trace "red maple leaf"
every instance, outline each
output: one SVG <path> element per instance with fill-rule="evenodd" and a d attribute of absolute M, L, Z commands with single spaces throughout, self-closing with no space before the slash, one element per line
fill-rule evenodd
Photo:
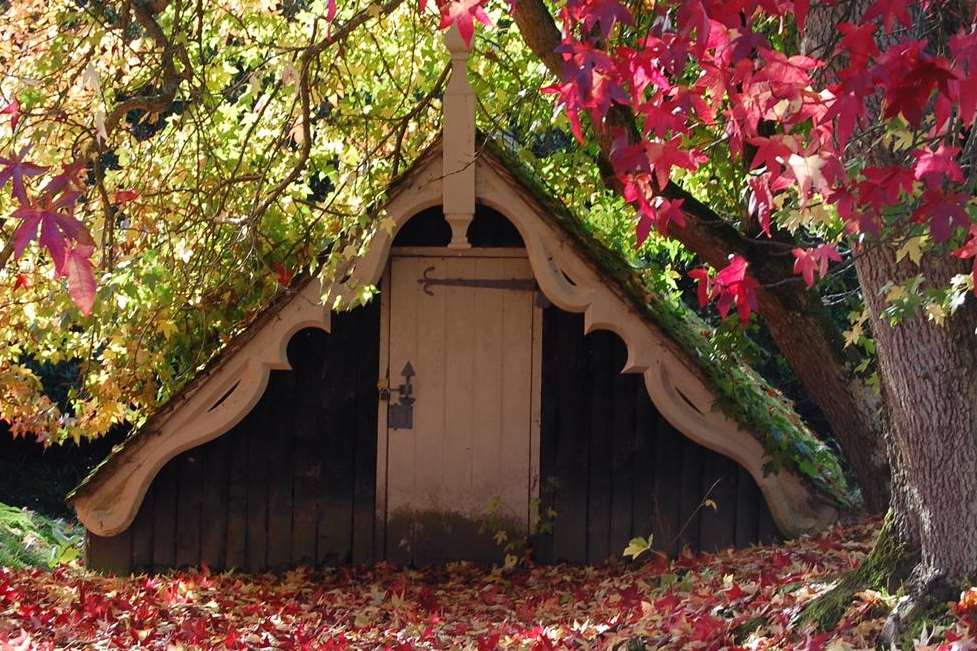
<path fill-rule="evenodd" d="M 24 179 L 28 177 L 36 176 L 46 171 L 47 167 L 37 165 L 25 160 L 30 150 L 30 146 L 25 146 L 20 152 L 9 157 L 0 157 L 0 187 L 4 186 L 9 180 L 12 184 L 12 195 L 22 203 L 27 203 L 27 198 Z"/>
<path fill-rule="evenodd" d="M 756 80 L 763 80 L 778 84 L 784 84 L 805 87 L 811 84 L 809 72 L 823 65 L 820 61 L 807 56 L 799 55 L 789 57 L 779 52 L 768 49 L 761 49 L 760 56 L 765 63 L 756 76 Z"/>
<path fill-rule="evenodd" d="M 644 243 L 653 227 L 661 234 L 667 235 L 668 225 L 674 222 L 680 227 L 684 227 L 686 223 L 684 214 L 680 208 L 684 200 L 667 200 L 657 196 L 651 203 L 642 196 L 633 201 L 639 207 L 639 218 L 636 228 L 636 242 L 639 247 Z M 630 195 L 627 188 L 625 194 Z"/>
<path fill-rule="evenodd" d="M 691 171 L 696 169 L 699 163 L 703 162 L 707 159 L 697 152 L 688 150 L 682 148 L 682 136 L 676 136 L 665 142 L 644 141 L 644 148 L 651 168 L 654 173 L 659 189 L 664 189 L 669 181 L 672 167 L 679 167 Z"/>
<path fill-rule="evenodd" d="M 708 43 L 711 30 L 711 23 L 702 2 L 698 0 L 686 0 L 679 10 L 677 18 L 680 29 L 680 36 L 683 40 L 688 39 L 692 31 L 696 31 L 696 38 L 694 48 L 697 58 L 701 58 L 705 53 Z"/>
<path fill-rule="evenodd" d="M 13 237 L 15 258 L 21 256 L 29 243 L 37 237 L 40 230 L 39 243 L 48 250 L 54 264 L 56 273 L 62 276 L 70 241 L 89 248 L 94 244 L 85 226 L 71 214 L 71 207 L 78 194 L 72 192 L 63 194 L 58 197 L 46 194 L 32 205 L 23 205 L 12 214 L 22 220 Z"/>
<path fill-rule="evenodd" d="M 495 651 L 498 647 L 499 641 L 501 637 L 501 632 L 494 632 L 496 633 L 482 635 L 477 640 L 477 646 L 479 651 Z"/>
<path fill-rule="evenodd" d="M 747 275 L 748 262 L 741 256 L 735 255 L 730 257 L 730 263 L 716 274 L 714 281 L 714 290 L 717 295 L 717 309 L 722 317 L 726 317 L 734 304 L 743 325 L 747 322 L 752 311 L 757 310 L 756 291 L 759 285 L 753 278 Z"/>
<path fill-rule="evenodd" d="M 0 115 L 10 115 L 10 121 L 11 129 L 15 131 L 20 118 L 20 106 L 18 101 L 15 97 L 2 109 L 0 109 Z"/>
<path fill-rule="evenodd" d="M 806 285 L 810 287 L 814 284 L 815 274 L 823 278 L 827 272 L 829 261 L 841 262 L 841 258 L 834 246 L 829 244 L 822 244 L 814 249 L 795 248 L 792 252 L 795 257 L 794 272 L 801 275 Z"/>
<path fill-rule="evenodd" d="M 541 93 L 558 95 L 557 105 L 562 105 L 564 111 L 571 126 L 571 130 L 578 142 L 582 144 L 585 142 L 582 131 L 582 125 L 580 121 L 580 111 L 584 108 L 581 102 L 574 83 L 568 81 L 560 84 L 555 84 L 541 89 Z"/>
<path fill-rule="evenodd" d="M 870 6 L 863 16 L 862 22 L 867 23 L 876 18 L 882 17 L 883 24 L 887 33 L 891 33 L 894 22 L 898 19 L 901 24 L 907 28 L 912 27 L 912 19 L 910 15 L 908 6 L 912 0 L 877 0 L 874 4 Z"/>
<path fill-rule="evenodd" d="M 919 128 L 931 93 L 938 88 L 944 93 L 950 94 L 949 82 L 957 78 L 945 58 L 931 55 L 924 51 L 925 41 L 910 41 L 896 45 L 885 52 L 880 59 L 880 64 L 874 72 L 885 92 L 884 118 L 889 119 L 901 113 L 912 127 Z"/>
<path fill-rule="evenodd" d="M 958 74 L 957 79 L 951 82 L 951 86 L 955 91 L 961 119 L 965 125 L 972 125 L 977 114 L 977 30 L 968 34 L 955 36 L 950 39 L 949 46 Z"/>
<path fill-rule="evenodd" d="M 750 189 L 748 204 L 749 213 L 756 216 L 765 234 L 770 237 L 771 218 L 774 205 L 774 194 L 786 188 L 790 181 L 785 177 L 774 178 L 770 173 L 765 173 L 760 176 L 750 178 L 748 182 Z"/>
<path fill-rule="evenodd" d="M 584 33 L 590 33 L 594 25 L 598 26 L 602 38 L 606 40 L 615 23 L 620 22 L 626 24 L 630 24 L 634 21 L 631 12 L 617 0 L 569 0 L 567 4 L 567 11 L 572 18 L 583 23 Z"/>
<path fill-rule="evenodd" d="M 288 287 L 293 279 L 293 275 L 290 271 L 286 269 L 282 263 L 276 263 L 273 268 L 278 284 L 283 287 Z"/>
<path fill-rule="evenodd" d="M 134 189 L 128 189 L 126 190 L 120 190 L 115 193 L 114 202 L 116 205 L 121 207 L 130 202 L 136 199 L 141 195 Z"/>
<path fill-rule="evenodd" d="M 943 183 L 945 179 L 961 184 L 964 180 L 963 172 L 955 159 L 961 151 L 959 147 L 948 147 L 942 142 L 935 152 L 929 149 L 916 150 L 913 154 L 917 159 L 914 168 L 914 177 L 918 180 L 922 180 L 929 189 L 938 189 Z"/>
<path fill-rule="evenodd" d="M 856 125 L 862 118 L 866 111 L 864 98 L 874 92 L 874 85 L 870 75 L 856 68 L 851 71 L 839 73 L 843 81 L 839 84 L 829 87 L 828 91 L 831 96 L 826 100 L 827 110 L 818 122 L 823 125 L 829 125 L 833 120 L 838 119 L 833 133 L 840 147 L 848 143 Z"/>
<path fill-rule="evenodd" d="M 869 60 L 880 54 L 875 38 L 876 25 L 871 23 L 855 24 L 844 22 L 837 26 L 838 31 L 843 35 L 836 48 L 836 52 L 843 51 L 848 54 L 848 66 L 857 70 L 864 70 Z"/>
<path fill-rule="evenodd" d="M 91 260 L 92 247 L 77 244 L 67 252 L 64 265 L 64 273 L 68 281 L 69 295 L 84 315 L 90 315 L 95 301 L 96 285 Z"/>
<path fill-rule="evenodd" d="M 969 216 L 964 208 L 970 197 L 965 193 L 945 193 L 940 190 L 926 190 L 923 195 L 921 204 L 913 214 L 913 220 L 920 223 L 928 223 L 933 242 L 940 243 L 947 241 L 958 227 L 968 227 L 970 223 Z"/>
<path fill-rule="evenodd" d="M 477 20 L 487 26 L 492 25 L 491 20 L 485 11 L 482 5 L 483 0 L 452 0 L 441 5 L 441 21 L 439 26 L 442 30 L 449 28 L 453 25 L 457 27 L 466 45 L 470 49 L 474 31 L 474 21 Z"/>
<path fill-rule="evenodd" d="M 755 169 L 763 165 L 775 177 L 779 175 L 786 161 L 795 150 L 791 145 L 793 141 L 788 139 L 781 135 L 776 135 L 768 138 L 757 136 L 748 141 L 757 149 L 753 158 L 750 169 Z"/>
<path fill-rule="evenodd" d="M 43 190 L 44 194 L 54 195 L 68 190 L 72 190 L 80 193 L 84 191 L 85 186 L 80 174 L 85 170 L 85 163 L 81 161 L 75 161 L 75 162 L 63 165 L 61 173 L 52 177 Z"/>
<path fill-rule="evenodd" d="M 711 298 L 713 293 L 712 288 L 712 279 L 706 267 L 700 267 L 687 272 L 696 284 L 697 290 L 697 296 L 700 308 L 705 307 Z"/>
<path fill-rule="evenodd" d="M 863 170 L 864 180 L 859 182 L 856 186 L 859 203 L 869 205 L 877 211 L 888 206 L 894 205 L 900 201 L 902 193 L 911 193 L 913 186 L 913 175 L 911 171 L 898 166 L 887 166 L 883 167 L 870 167 Z"/>

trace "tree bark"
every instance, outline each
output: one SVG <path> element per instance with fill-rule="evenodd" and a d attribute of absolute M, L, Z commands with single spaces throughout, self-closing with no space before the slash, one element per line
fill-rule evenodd
<path fill-rule="evenodd" d="M 810 396 L 825 415 L 861 489 L 866 510 L 873 513 L 885 512 L 889 501 L 889 472 L 883 441 L 878 399 L 873 391 L 850 372 L 843 354 L 840 335 L 816 293 L 802 290 L 800 282 L 782 282 L 793 277 L 791 255 L 771 256 L 770 244 L 746 238 L 707 206 L 698 201 L 675 183 L 669 183 L 663 193 L 670 198 L 682 198 L 687 226 L 673 230 L 672 235 L 703 260 L 716 267 L 725 266 L 729 254 L 736 253 L 747 259 L 754 275 L 763 286 L 758 291 L 759 312 L 764 317 L 775 343 Z M 555 50 L 561 41 L 561 34 L 543 0 L 521 0 L 515 4 L 513 16 L 527 45 L 555 76 L 562 75 L 562 59 Z M 608 160 L 614 132 L 621 128 L 631 133 L 637 132 L 633 116 L 625 107 L 616 106 L 603 124 L 593 124 L 593 132 L 602 152 L 599 161 L 605 185 L 619 194 L 622 190 Z"/>
<path fill-rule="evenodd" d="M 977 507 L 971 498 L 977 494 L 977 345 L 977 302 L 968 299 L 941 327 L 918 311 L 893 327 L 881 315 L 887 307 L 885 286 L 889 283 L 901 284 L 921 273 L 929 287 L 947 287 L 953 275 L 969 272 L 965 263 L 946 254 L 925 256 L 919 268 L 907 260 L 897 263 L 893 246 L 882 244 L 869 248 L 856 257 L 856 266 L 864 296 L 872 317 L 882 383 L 889 416 L 894 472 L 892 511 L 896 526 L 902 538 L 920 546 L 921 558 L 913 574 L 910 588 L 917 597 L 925 592 L 955 590 L 977 569 Z"/>

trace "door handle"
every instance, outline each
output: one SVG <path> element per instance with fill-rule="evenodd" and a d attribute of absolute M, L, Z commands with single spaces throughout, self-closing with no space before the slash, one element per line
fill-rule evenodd
<path fill-rule="evenodd" d="M 388 428 L 393 429 L 413 429 L 413 405 L 415 401 L 412 380 L 416 373 L 408 360 L 401 374 L 405 381 L 394 389 L 399 395 L 397 403 L 390 402 L 391 389 L 387 388 L 381 388 L 380 398 L 388 402 Z"/>

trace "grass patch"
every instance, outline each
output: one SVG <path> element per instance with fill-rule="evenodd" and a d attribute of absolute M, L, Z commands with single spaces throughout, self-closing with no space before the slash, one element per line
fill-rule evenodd
<path fill-rule="evenodd" d="M 53 567 L 59 564 L 72 562 L 81 556 L 84 538 L 83 530 L 79 525 L 70 523 L 62 519 L 49 518 L 24 508 L 19 508 L 0 503 L 0 567 L 16 568 L 31 567 Z"/>

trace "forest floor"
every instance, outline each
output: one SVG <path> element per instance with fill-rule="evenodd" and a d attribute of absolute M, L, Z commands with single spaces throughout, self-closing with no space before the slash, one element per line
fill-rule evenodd
<path fill-rule="evenodd" d="M 653 555 L 642 562 L 612 563 L 599 567 L 529 566 L 489 570 L 461 563 L 417 572 L 380 565 L 318 573 L 295 571 L 283 576 L 210 573 L 205 569 L 153 577 L 107 578 L 69 564 L 51 568 L 0 569 L 0 649 L 261 649 L 563 649 L 789 649 L 838 651 L 871 648 L 893 598 L 876 592 L 860 593 L 835 631 L 817 636 L 791 625 L 799 607 L 828 586 L 833 576 L 859 564 L 869 549 L 879 523 L 875 520 L 835 528 L 821 535 L 774 546 L 711 554 L 685 555 L 670 562 Z M 970 637 L 977 632 L 977 590 L 965 593 L 944 618 L 918 633 L 915 649 L 977 650 Z"/>

